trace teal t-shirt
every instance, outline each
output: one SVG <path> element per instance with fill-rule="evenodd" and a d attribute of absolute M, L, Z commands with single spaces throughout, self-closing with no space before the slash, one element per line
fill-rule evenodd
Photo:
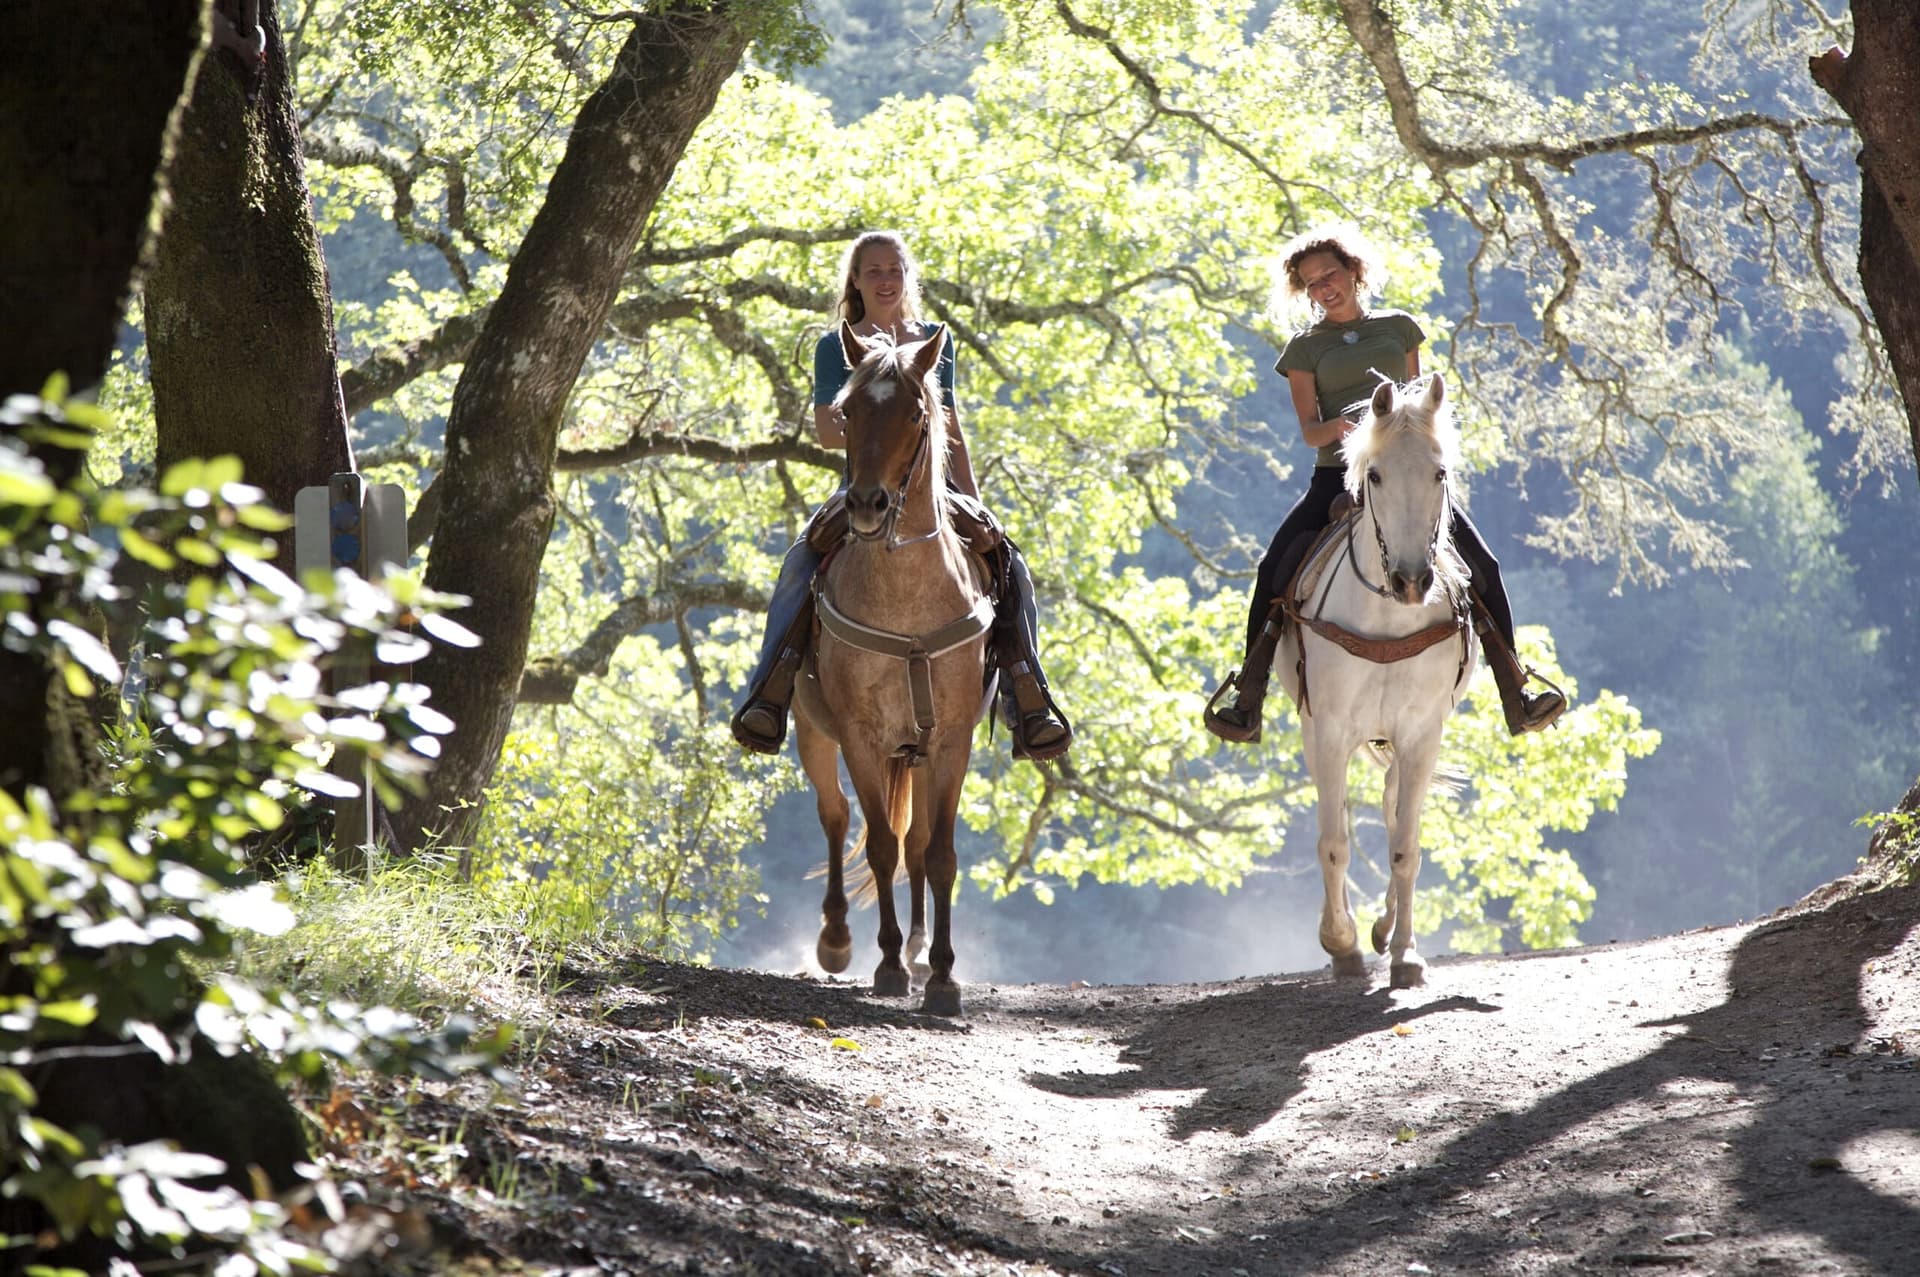
<path fill-rule="evenodd" d="M 1321 420 L 1328 421 L 1370 398 L 1384 376 L 1398 383 L 1406 377 L 1408 355 L 1424 343 L 1424 333 L 1412 316 L 1399 310 L 1373 310 L 1357 321 L 1341 324 L 1323 321 L 1293 335 L 1281 352 L 1274 369 L 1284 375 L 1294 370 L 1313 373 Z M 1320 466 L 1342 466 L 1341 446 L 1337 441 L 1318 450 L 1315 463 Z"/>
<path fill-rule="evenodd" d="M 819 407 L 832 403 L 850 378 L 851 370 L 847 365 L 836 326 L 821 338 L 816 347 L 815 359 L 814 404 Z M 954 377 L 956 369 L 955 344 L 950 333 L 936 372 L 942 388 L 943 401 L 950 412 L 957 409 L 954 393 Z M 913 326 L 916 333 L 923 336 L 934 326 L 924 322 L 915 322 Z"/>

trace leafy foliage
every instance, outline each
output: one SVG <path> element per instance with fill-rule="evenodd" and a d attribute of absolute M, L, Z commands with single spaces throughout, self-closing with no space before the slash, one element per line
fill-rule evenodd
<path fill-rule="evenodd" d="M 381 683 L 329 694 L 324 670 L 350 646 L 402 658 L 422 643 L 403 627 L 410 617 L 445 634 L 457 628 L 432 614 L 442 600 L 392 598 L 347 575 L 305 590 L 272 567 L 264 534 L 286 530 L 286 518 L 260 505 L 230 458 L 185 464 L 164 475 L 159 492 L 58 488 L 11 437 L 0 451 L 0 576 L 11 650 L 39 657 L 73 701 L 105 711 L 107 784 L 56 800 L 41 788 L 0 797 L 0 923 L 8 956 L 0 1030 L 0 1193 L 38 1202 L 63 1238 L 93 1231 L 120 1247 L 222 1243 L 273 1265 L 315 1262 L 316 1253 L 276 1232 L 286 1213 L 276 1204 L 187 1183 L 222 1170 L 218 1160 L 155 1146 L 101 1146 L 38 1115 L 36 1077 L 70 1056 L 152 1055 L 165 1065 L 185 1062 L 195 1050 L 263 1050 L 292 1075 L 315 1076 L 331 1061 L 443 1072 L 493 1060 L 505 1041 L 456 1022 L 432 1031 L 408 1016 L 341 1003 L 319 1006 L 229 977 L 205 987 L 194 973 L 227 959 L 247 935 L 283 933 L 294 920 L 273 886 L 246 871 L 246 844 L 282 825 L 306 789 L 337 791 L 348 782 L 325 774 L 329 754 L 349 748 L 367 757 L 375 786 L 390 793 L 419 776 L 446 724 L 425 705 L 423 688 Z M 83 404 L 63 404 L 57 385 L 41 401 L 16 396 L 3 410 L 9 433 L 46 444 L 84 445 L 103 416 Z M 104 629 L 132 635 L 137 661 L 126 671 L 99 636 Z"/>
<path fill-rule="evenodd" d="M 1290 735 L 1276 730 L 1254 770 L 1227 762 L 1199 729 L 1202 691 L 1233 661 L 1250 562 L 1271 528 L 1218 520 L 1218 489 L 1257 494 L 1262 512 L 1306 458 L 1237 406 L 1258 384 L 1248 338 L 1277 341 L 1292 318 L 1265 315 L 1272 244 L 1301 225 L 1338 216 L 1390 227 L 1391 303 L 1424 312 L 1437 290 L 1439 264 L 1417 222 L 1428 201 L 1392 136 L 1329 110 L 1323 70 L 1296 55 L 1320 19 L 1285 7 L 1260 29 L 1244 4 L 1186 2 L 1149 6 L 1007 4 L 964 96 L 892 97 L 842 125 L 822 97 L 752 69 L 731 81 L 687 153 L 633 260 L 628 289 L 576 387 L 561 436 L 560 526 L 549 549 L 533 641 L 548 663 L 621 684 L 619 694 L 575 686 L 573 709 L 522 709 L 482 859 L 546 899 L 556 918 L 591 898 L 626 899 L 654 936 L 694 952 L 743 898 L 718 866 L 757 831 L 758 764 L 735 762 L 732 808 L 689 847 L 686 817 L 647 799 L 623 813 L 612 777 L 632 778 L 630 794 L 703 794 L 716 771 L 714 720 L 754 654 L 758 609 L 785 545 L 838 480 L 837 460 L 805 442 L 812 342 L 822 331 L 844 245 L 864 226 L 903 227 L 920 253 L 928 309 L 954 333 L 960 360 L 959 406 L 985 496 L 1020 541 L 1037 575 L 1049 672 L 1080 728 L 1070 765 L 1042 772 L 978 751 L 995 784 L 970 788 L 965 811 L 977 881 L 1044 893 L 1078 881 L 1229 886 L 1280 845 L 1274 835 L 1309 799 Z M 489 9 L 492 38 L 447 50 L 411 37 L 406 13 L 379 20 L 323 3 L 305 31 L 299 61 L 322 223 L 358 245 L 370 213 L 444 257 L 348 284 L 340 328 L 353 352 L 419 349 L 489 302 L 559 151 L 559 129 L 600 73 L 618 24 L 593 24 L 565 6 Z M 385 474 L 424 491 L 451 386 L 445 371 L 402 384 L 382 406 Z M 660 903 L 692 880 L 714 884 L 683 936 Z M 1087 28 L 1144 54 L 1160 97 Z M 673 724 L 659 753 L 635 748 L 654 724 Z"/>

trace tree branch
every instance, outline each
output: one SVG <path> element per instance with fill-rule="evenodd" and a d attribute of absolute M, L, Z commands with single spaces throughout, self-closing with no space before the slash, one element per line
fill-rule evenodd
<path fill-rule="evenodd" d="M 521 676 L 518 704 L 569 704 L 580 678 L 605 676 L 621 642 L 651 626 L 676 622 L 690 611 L 701 608 L 721 608 L 764 613 L 770 597 L 764 590 L 735 581 L 676 583 L 653 593 L 623 600 L 568 653 L 529 660 Z"/>

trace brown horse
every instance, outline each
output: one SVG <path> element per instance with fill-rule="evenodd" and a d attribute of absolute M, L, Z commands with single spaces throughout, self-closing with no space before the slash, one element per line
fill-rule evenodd
<path fill-rule="evenodd" d="M 982 711 L 986 636 L 993 616 L 991 597 L 946 514 L 947 421 L 936 370 L 948 335 L 943 327 L 924 340 L 897 346 L 885 339 L 863 339 L 843 320 L 839 337 L 852 374 L 837 402 L 846 416 L 849 535 L 815 578 L 820 630 L 809 668 L 796 690 L 798 752 L 813 788 L 829 855 L 818 960 L 830 973 L 844 971 L 852 958 L 843 861 L 850 807 L 840 787 L 837 760 L 843 758 L 864 817 L 867 860 L 878 892 L 882 957 L 872 985 L 878 996 L 905 996 L 911 988 L 892 891 L 903 848 L 913 903 L 907 963 L 917 959 L 926 938 L 924 897 L 930 887 L 933 905 L 932 947 L 922 1010 L 959 1015 L 960 987 L 952 977 L 951 908 L 957 870 L 954 829 L 976 723 Z"/>

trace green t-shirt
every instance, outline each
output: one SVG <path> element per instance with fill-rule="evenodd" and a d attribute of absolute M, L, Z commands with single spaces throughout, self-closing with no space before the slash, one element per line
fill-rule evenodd
<path fill-rule="evenodd" d="M 1290 337 L 1275 365 L 1276 372 L 1303 371 L 1313 373 L 1321 420 L 1328 421 L 1371 398 L 1383 375 L 1398 383 L 1406 378 L 1408 354 L 1424 343 L 1424 333 L 1412 316 L 1400 310 L 1374 310 L 1353 322 L 1341 324 L 1322 321 Z M 1317 466 L 1341 466 L 1343 462 L 1339 441 L 1317 450 Z"/>

